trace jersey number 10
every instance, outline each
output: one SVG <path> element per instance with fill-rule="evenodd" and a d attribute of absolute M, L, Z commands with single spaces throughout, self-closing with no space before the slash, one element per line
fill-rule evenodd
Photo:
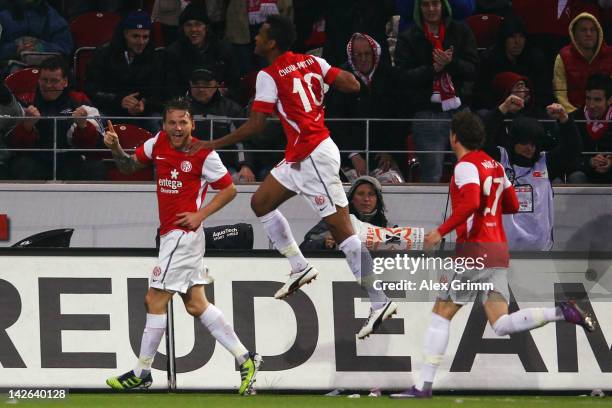
<path fill-rule="evenodd" d="M 310 100 L 309 100 L 303 85 L 303 82 L 305 82 L 313 102 L 317 107 L 322 105 L 324 96 L 324 82 L 322 76 L 316 73 L 309 73 L 303 76 L 303 80 L 297 77 L 293 79 L 293 93 L 298 93 L 301 101 L 304 107 L 305 112 L 307 113 L 312 111 L 312 106 Z M 314 78 L 319 82 L 320 98 L 318 99 L 313 88 L 312 82 Z"/>

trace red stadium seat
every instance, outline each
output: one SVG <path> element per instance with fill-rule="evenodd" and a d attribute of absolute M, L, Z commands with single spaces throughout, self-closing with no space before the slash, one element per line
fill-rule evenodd
<path fill-rule="evenodd" d="M 84 90 L 85 74 L 87 65 L 91 59 L 95 47 L 101 46 L 111 41 L 115 29 L 117 25 L 121 20 L 121 16 L 115 13 L 109 12 L 87 12 L 76 17 L 70 24 L 70 28 L 74 41 L 76 50 L 73 59 L 73 71 L 76 77 L 77 86 L 79 90 Z"/>
<path fill-rule="evenodd" d="M 488 48 L 496 43 L 500 24 L 503 20 L 503 18 L 497 15 L 491 14 L 477 14 L 469 17 L 465 20 L 468 25 L 474 34 L 478 48 Z"/>
<path fill-rule="evenodd" d="M 121 16 L 115 13 L 109 12 L 87 12 L 76 17 L 70 24 L 70 30 L 72 34 L 76 49 L 83 47 L 95 47 L 100 46 L 111 41 L 114 32 L 117 25 L 121 20 Z"/>
<path fill-rule="evenodd" d="M 153 136 L 150 132 L 137 126 L 129 124 L 114 124 L 113 127 L 119 138 L 120 143 L 124 150 L 129 150 L 134 149 Z M 108 168 L 108 180 L 115 181 L 149 181 L 153 180 L 153 171 L 152 167 L 145 168 L 130 175 L 123 174 L 118 170 L 113 161 Z"/>
<path fill-rule="evenodd" d="M 35 68 L 27 68 L 8 75 L 5 79 L 5 84 L 11 91 L 17 99 L 23 100 L 25 95 L 35 93 L 39 75 L 39 70 Z"/>

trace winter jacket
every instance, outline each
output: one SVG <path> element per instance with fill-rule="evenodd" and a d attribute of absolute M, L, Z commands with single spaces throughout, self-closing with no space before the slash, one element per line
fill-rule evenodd
<path fill-rule="evenodd" d="M 2 35 L 0 35 L 0 61 L 18 57 L 16 40 L 24 36 L 35 37 L 40 41 L 33 51 L 46 52 L 55 52 L 68 56 L 72 53 L 73 41 L 67 22 L 56 10 L 43 1 L 32 7 L 24 8 L 16 5 L 16 0 L 8 3 L 8 7 L 0 12 L 0 27 L 2 27 Z"/>
<path fill-rule="evenodd" d="M 585 100 L 585 88 L 588 77 L 592 74 L 597 73 L 612 74 L 612 47 L 605 44 L 602 27 L 595 17 L 587 13 L 582 13 L 572 20 L 568 29 L 572 43 L 561 49 L 555 61 L 554 72 L 554 81 L 555 95 L 557 99 L 565 108 L 569 113 L 580 107 L 584 106 Z M 593 57 L 589 60 L 586 59 L 576 43 L 574 38 L 573 31 L 574 26 L 578 20 L 583 18 L 587 18 L 592 20 L 595 24 L 598 30 L 598 43 Z"/>
<path fill-rule="evenodd" d="M 161 112 L 161 91 L 162 69 L 161 60 L 155 51 L 152 39 L 140 55 L 136 55 L 130 64 L 127 60 L 127 49 L 124 37 L 124 31 L 121 23 L 117 28 L 110 43 L 96 50 L 87 68 L 87 80 L 85 84 L 85 91 L 91 97 L 95 104 L 105 115 L 120 116 L 131 116 L 128 111 L 121 106 L 122 101 L 125 96 L 139 92 L 139 98 L 145 99 L 145 116 Z"/>
<path fill-rule="evenodd" d="M 476 90 L 478 107 L 492 107 L 496 101 L 492 99 L 489 88 L 495 75 L 502 72 L 513 72 L 529 78 L 533 84 L 532 93 L 540 106 L 546 106 L 552 102 L 552 79 L 551 72 L 543 67 L 548 67 L 544 54 L 540 50 L 531 47 L 525 25 L 520 17 L 509 14 L 504 19 L 500 27 L 497 43 L 481 56 L 480 71 Z M 516 61 L 512 61 L 506 56 L 505 45 L 506 39 L 516 33 L 522 33 L 527 39 L 522 53 L 517 57 Z"/>
<path fill-rule="evenodd" d="M 432 55 L 433 47 L 431 43 L 426 37 L 422 27 L 420 12 L 420 0 L 415 1 L 415 25 L 399 35 L 395 53 L 395 61 L 401 89 L 404 94 L 405 108 L 409 112 L 425 110 L 441 111 L 441 104 L 430 102 L 435 72 L 433 66 Z M 444 68 L 451 75 L 456 93 L 462 100 L 464 104 L 469 102 L 469 97 L 462 89 L 465 83 L 476 80 L 479 62 L 475 39 L 469 27 L 464 23 L 453 20 L 450 6 L 447 0 L 443 0 L 443 14 L 442 18 L 446 26 L 446 33 L 442 48 L 447 49 L 453 46 L 453 61 Z"/>
<path fill-rule="evenodd" d="M 572 113 L 573 119 L 577 122 L 576 124 L 580 133 L 583 145 L 583 151 L 588 152 L 608 152 L 612 151 L 612 124 L 608 124 L 607 130 L 600 139 L 596 140 L 592 138 L 587 130 L 585 122 L 586 118 L 584 113 L 584 109 L 578 109 Z M 569 172 L 576 170 L 583 171 L 587 176 L 590 182 L 601 183 L 612 183 L 612 170 L 604 174 L 597 172 L 591 167 L 590 160 L 594 155 L 590 155 L 582 155 L 576 160 Z"/>
<path fill-rule="evenodd" d="M 34 105 L 39 111 L 42 117 L 29 132 L 21 122 L 8 134 L 8 142 L 11 147 L 18 148 L 54 148 L 54 120 L 44 120 L 44 116 L 64 116 L 72 118 L 72 114 L 78 107 L 87 106 L 91 111 L 91 116 L 98 115 L 97 109 L 91 107 L 92 103 L 84 93 L 65 89 L 55 101 L 45 101 L 38 92 L 23 96 L 27 105 Z M 93 120 L 87 120 L 85 129 L 80 129 L 75 125 L 73 120 L 57 120 L 57 148 L 61 149 L 71 147 L 87 149 L 101 147 L 102 136 L 100 132 L 102 128 Z"/>
<path fill-rule="evenodd" d="M 407 29 L 414 24 L 414 18 L 413 16 L 415 0 L 395 0 L 395 4 L 397 12 L 400 16 L 399 27 L 399 33 Z M 452 14 L 456 20 L 462 21 L 473 14 L 476 7 L 476 0 L 455 0 L 451 2 Z"/>
<path fill-rule="evenodd" d="M 193 135 L 198 138 L 205 140 L 210 137 L 210 122 L 205 119 L 218 118 L 213 123 L 213 136 L 216 140 L 228 134 L 241 124 L 224 118 L 245 118 L 245 112 L 238 104 L 228 98 L 223 96 L 217 91 L 207 105 L 190 98 L 192 111 L 196 121 L 196 127 Z M 238 171 L 243 164 L 253 169 L 252 153 L 240 152 L 235 153 L 229 152 L 218 152 L 223 162 L 228 168 L 233 168 Z M 235 145 L 228 146 L 224 149 L 230 150 L 234 150 L 248 146 L 248 142 L 242 142 Z"/>

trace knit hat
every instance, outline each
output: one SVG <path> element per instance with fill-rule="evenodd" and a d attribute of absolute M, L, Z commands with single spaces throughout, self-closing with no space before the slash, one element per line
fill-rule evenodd
<path fill-rule="evenodd" d="M 529 79 L 526 77 L 510 71 L 497 73 L 491 83 L 491 87 L 495 94 L 496 100 L 501 103 L 510 95 L 515 84 L 520 81 L 524 81 L 527 86 L 531 89 Z"/>
<path fill-rule="evenodd" d="M 198 81 L 207 81 L 218 80 L 218 75 L 215 74 L 214 70 L 206 68 L 198 68 L 191 73 L 190 78 L 190 82 L 194 83 Z"/>
<path fill-rule="evenodd" d="M 521 116 L 514 119 L 511 124 L 509 130 L 510 141 L 512 145 L 519 144 L 525 144 L 531 142 L 535 144 L 544 137 L 545 131 L 541 123 L 532 117 Z"/>
<path fill-rule="evenodd" d="M 198 4 L 190 3 L 182 12 L 179 18 L 179 25 L 182 26 L 186 22 L 192 20 L 200 21 L 205 24 L 209 24 L 209 20 L 206 8 Z"/>
<path fill-rule="evenodd" d="M 123 21 L 122 25 L 124 30 L 131 29 L 152 29 L 152 23 L 150 18 L 148 14 L 144 11 L 140 10 L 136 10 L 128 14 Z"/>

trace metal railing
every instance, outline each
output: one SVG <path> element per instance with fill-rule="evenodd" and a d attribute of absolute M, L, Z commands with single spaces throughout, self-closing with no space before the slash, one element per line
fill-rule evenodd
<path fill-rule="evenodd" d="M 413 119 L 379 118 L 362 118 L 356 119 L 326 118 L 326 123 L 364 123 L 364 134 L 363 149 L 347 149 L 339 146 L 341 153 L 356 153 L 365 154 L 366 168 L 371 172 L 371 156 L 384 153 L 388 154 L 452 154 L 451 150 L 415 150 L 401 149 L 397 150 L 371 149 L 372 143 L 372 123 L 390 123 L 405 126 L 399 136 L 404 140 L 409 133 L 409 125 L 414 122 L 450 122 L 450 119 Z M 39 118 L 38 122 L 52 121 L 52 147 L 44 148 L 8 148 L 5 140 L 0 140 L 0 163 L 7 160 L 14 153 L 23 153 L 48 152 L 53 154 L 52 167 L 52 181 L 62 181 L 57 178 L 58 170 L 58 154 L 69 152 L 92 153 L 110 152 L 108 148 L 96 148 L 88 149 L 69 147 L 59 147 L 59 140 L 65 136 L 58 134 L 58 123 L 67 122 L 74 123 L 74 118 L 66 116 L 48 116 Z M 142 117 L 105 116 L 103 117 L 83 117 L 84 119 L 95 119 L 102 131 L 106 128 L 106 122 L 108 118 L 116 125 L 128 123 L 138 126 L 140 122 L 145 129 L 157 120 L 158 124 L 158 129 L 149 129 L 153 135 L 155 130 L 161 130 L 161 116 Z M 232 124 L 237 127 L 240 123 L 245 122 L 247 118 L 231 117 L 204 117 L 196 115 L 194 118 L 199 129 L 203 121 L 208 129 L 208 138 L 211 140 L 215 138 L 215 123 Z M 274 153 L 283 154 L 285 149 L 219 149 L 218 152 L 225 153 L 251 153 L 255 154 Z M 32 117 L 0 117 L 0 121 L 5 120 L 17 121 L 27 119 L 32 119 Z M 599 154 L 612 155 L 612 152 L 601 152 L 583 151 L 582 155 L 592 155 Z M 553 120 L 540 120 L 540 122 L 556 122 Z M 414 159 L 412 164 L 418 164 L 418 160 Z M 124 149 L 128 152 L 133 152 L 134 149 Z M 278 122 L 278 119 L 272 118 L 269 120 Z M 330 136 L 334 137 L 333 131 Z"/>

